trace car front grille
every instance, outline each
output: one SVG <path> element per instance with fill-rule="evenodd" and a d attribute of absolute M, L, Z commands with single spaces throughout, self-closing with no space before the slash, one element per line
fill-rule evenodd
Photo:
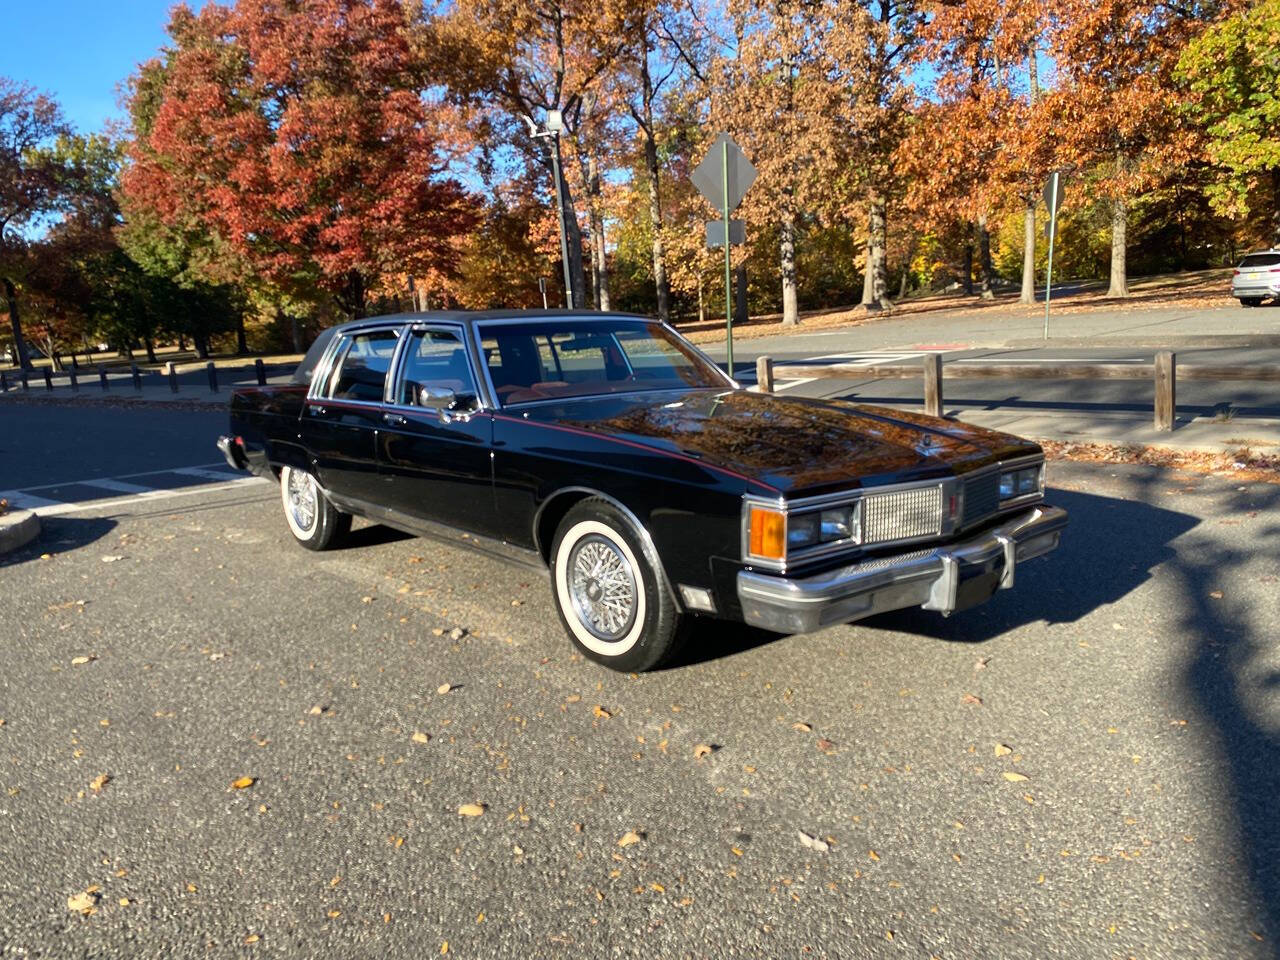
<path fill-rule="evenodd" d="M 962 524 L 966 527 L 996 513 L 999 506 L 999 471 L 992 470 L 981 476 L 966 479 L 964 485 L 964 500 Z"/>
<path fill-rule="evenodd" d="M 863 500 L 863 543 L 867 545 L 926 536 L 937 536 L 941 534 L 943 506 L 941 484 L 879 494 L 869 494 Z"/>

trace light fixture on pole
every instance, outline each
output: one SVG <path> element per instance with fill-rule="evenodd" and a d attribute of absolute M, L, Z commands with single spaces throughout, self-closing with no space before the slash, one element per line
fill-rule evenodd
<path fill-rule="evenodd" d="M 567 308 L 574 308 L 574 295 L 569 261 L 560 173 L 558 138 L 564 128 L 562 111 L 558 110 L 549 110 L 547 114 L 546 130 L 540 130 L 532 118 L 525 114 L 521 115 L 529 129 L 531 139 L 551 139 L 551 154 L 559 229 L 559 237 Z"/>

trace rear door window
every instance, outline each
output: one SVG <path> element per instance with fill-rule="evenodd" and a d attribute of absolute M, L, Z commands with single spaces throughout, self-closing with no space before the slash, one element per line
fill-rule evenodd
<path fill-rule="evenodd" d="M 345 338 L 339 347 L 326 396 L 331 399 L 342 399 L 369 402 L 382 402 L 386 383 L 398 339 L 398 330 L 382 330 L 355 334 Z"/>
<path fill-rule="evenodd" d="M 1246 256 L 1241 263 L 1239 269 L 1261 268 L 1268 267 L 1280 266 L 1280 253 L 1259 253 Z"/>

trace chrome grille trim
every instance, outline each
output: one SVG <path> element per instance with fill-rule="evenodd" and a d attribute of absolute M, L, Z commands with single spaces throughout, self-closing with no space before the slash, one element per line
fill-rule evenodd
<path fill-rule="evenodd" d="M 896 541 L 928 536 L 940 536 L 942 532 L 943 506 L 943 484 L 882 493 L 869 493 L 863 499 L 863 545 L 873 545 L 889 541 Z"/>

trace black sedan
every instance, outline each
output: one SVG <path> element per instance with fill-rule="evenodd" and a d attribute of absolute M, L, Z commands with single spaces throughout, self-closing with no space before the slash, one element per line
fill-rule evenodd
<path fill-rule="evenodd" d="M 298 543 L 321 550 L 348 532 L 353 514 L 414 533 L 468 544 L 506 559 L 550 569 L 552 595 L 567 634 L 584 654 L 616 670 L 638 671 L 656 667 L 696 633 L 700 618 L 716 617 L 795 634 L 912 605 L 949 614 L 1013 586 L 1017 565 L 1054 550 L 1067 520 L 1064 510 L 1043 504 L 1044 458 L 1036 444 L 962 423 L 846 403 L 746 391 L 670 327 L 638 316 L 551 311 L 411 313 L 357 321 L 327 330 L 303 362 L 296 385 L 239 390 L 230 399 L 231 432 L 218 442 L 231 465 L 279 480 L 285 518 Z"/>

